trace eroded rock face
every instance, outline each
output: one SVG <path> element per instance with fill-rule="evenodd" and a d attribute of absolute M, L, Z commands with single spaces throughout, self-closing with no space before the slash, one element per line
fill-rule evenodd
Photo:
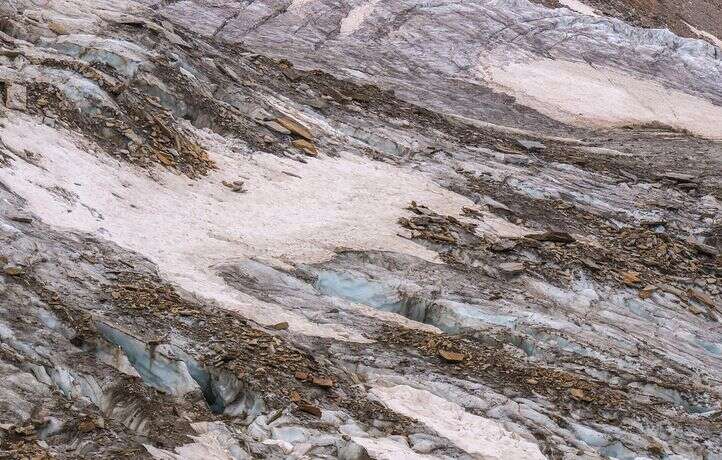
<path fill-rule="evenodd" d="M 322 0 L 304 1 L 260 1 L 220 6 L 199 0 L 176 2 L 161 10 L 163 16 L 223 42 L 240 43 L 290 60 L 304 67 L 332 70 L 350 78 L 396 90 L 403 97 L 444 112 L 451 112 L 506 124 L 513 123 L 542 127 L 560 127 L 550 120 L 513 103 L 521 103 L 553 119 L 581 126 L 661 123 L 719 139 L 722 132 L 708 123 L 709 118 L 720 118 L 719 106 L 722 102 L 720 49 L 706 41 L 681 38 L 666 30 L 639 29 L 612 18 L 580 14 L 565 8 L 550 9 L 522 0 L 505 0 L 485 2 L 439 2 L 427 5 L 412 1 L 335 2 Z"/>
<path fill-rule="evenodd" d="M 304 1 L 38 2 L 16 0 L 0 6 L 0 242 L 0 451 L 9 457 L 256 458 L 496 458 L 716 458 L 721 457 L 722 321 L 722 193 L 718 115 L 721 108 L 719 48 L 661 30 L 646 30 L 603 15 L 598 6 L 567 2 L 560 9 L 517 0 L 489 2 Z"/>

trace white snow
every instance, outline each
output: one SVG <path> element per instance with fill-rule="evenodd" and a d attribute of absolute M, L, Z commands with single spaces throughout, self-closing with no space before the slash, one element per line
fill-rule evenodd
<path fill-rule="evenodd" d="M 520 460 L 545 459 L 537 445 L 521 438 L 518 434 L 508 431 L 498 422 L 468 413 L 459 405 L 435 395 L 429 391 L 417 389 L 406 385 L 398 385 L 389 387 L 375 387 L 369 392 L 388 408 L 402 415 L 419 421 L 438 433 L 475 458 L 487 460 Z"/>
<path fill-rule="evenodd" d="M 593 8 L 585 4 L 578 0 L 559 0 L 561 4 L 573 11 L 578 13 L 587 15 L 592 16 L 598 16 L 598 15 Z"/>
<path fill-rule="evenodd" d="M 408 447 L 390 438 L 381 438 L 353 437 L 352 441 L 364 448 L 371 458 L 378 460 L 426 460 L 438 458 L 433 456 L 419 454 L 415 452 Z"/>
<path fill-rule="evenodd" d="M 438 186 L 422 174 L 348 154 L 338 158 L 309 159 L 307 164 L 260 153 L 250 156 L 228 150 L 219 142 L 211 146 L 211 155 L 220 169 L 197 181 L 162 170 L 154 171 L 155 181 L 145 171 L 110 158 L 104 153 L 88 153 L 88 146 L 80 145 L 77 136 L 47 127 L 24 115 L 12 112 L 0 135 L 7 146 L 18 153 L 27 150 L 41 157 L 37 166 L 19 159 L 10 167 L 0 169 L 0 180 L 27 200 L 29 209 L 51 225 L 94 233 L 142 254 L 156 263 L 165 277 L 181 287 L 263 324 L 289 321 L 291 331 L 346 340 L 366 341 L 359 333 L 335 324 L 317 325 L 299 314 L 289 312 L 276 305 L 266 304 L 230 288 L 213 270 L 214 266 L 236 259 L 258 257 L 288 263 L 315 262 L 329 259 L 337 247 L 365 250 L 384 250 L 400 252 L 439 262 L 436 254 L 398 235 L 398 218 L 408 213 L 404 209 L 413 199 L 441 213 L 459 215 L 461 206 L 472 206 L 471 202 Z M 222 185 L 221 180 L 245 180 L 248 193 L 237 194 Z M 60 187 L 71 199 L 61 198 Z M 294 173 L 302 178 L 289 176 L 282 171 Z"/>
<path fill-rule="evenodd" d="M 349 35 L 358 30 L 372 13 L 375 6 L 380 0 L 372 0 L 362 4 L 353 8 L 346 17 L 342 19 L 340 26 L 340 31 L 341 35 Z"/>
<path fill-rule="evenodd" d="M 698 97 L 665 87 L 654 81 L 641 79 L 619 71 L 598 66 L 593 67 L 585 63 L 560 60 L 537 59 L 501 64 L 505 58 L 484 58 L 485 64 L 478 66 L 480 76 L 497 85 L 498 89 L 512 95 L 522 104 L 533 108 L 551 117 L 570 124 L 605 126 L 618 126 L 659 122 L 676 128 L 687 129 L 699 135 L 713 139 L 722 139 L 722 124 L 709 121 L 722 119 L 722 108 Z"/>
<path fill-rule="evenodd" d="M 244 453 L 225 424 L 221 422 L 197 422 L 190 425 L 199 436 L 190 436 L 194 442 L 180 446 L 175 448 L 176 454 L 150 445 L 143 445 L 152 457 L 158 460 L 234 460 L 238 458 L 244 458 L 240 455 Z"/>

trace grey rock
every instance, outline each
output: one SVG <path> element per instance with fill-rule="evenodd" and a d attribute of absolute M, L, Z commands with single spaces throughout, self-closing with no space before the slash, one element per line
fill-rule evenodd
<path fill-rule="evenodd" d="M 274 121 L 267 121 L 263 123 L 263 124 L 274 131 L 275 131 L 282 134 L 289 135 L 291 134 L 291 131 L 282 126 L 278 123 Z"/>
<path fill-rule="evenodd" d="M 668 171 L 670 172 L 665 172 L 659 175 L 660 178 L 669 179 L 677 182 L 686 183 L 694 181 L 696 178 L 696 175 L 674 172 Z"/>
<path fill-rule="evenodd" d="M 539 152 L 545 150 L 546 146 L 542 143 L 538 141 L 523 139 L 516 139 L 516 143 L 524 149 L 531 152 Z"/>
<path fill-rule="evenodd" d="M 27 91 L 25 85 L 18 83 L 11 82 L 6 85 L 6 95 L 5 104 L 7 108 L 15 110 L 26 111 L 27 109 Z"/>
<path fill-rule="evenodd" d="M 502 263 L 497 266 L 503 273 L 511 275 L 517 275 L 524 272 L 525 268 L 524 263 L 512 262 L 505 262 L 507 263 Z"/>

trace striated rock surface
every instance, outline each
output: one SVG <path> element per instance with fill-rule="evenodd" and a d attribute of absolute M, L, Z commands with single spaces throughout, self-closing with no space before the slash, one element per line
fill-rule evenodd
<path fill-rule="evenodd" d="M 10 458 L 145 458 L 170 459 L 323 458 L 359 459 L 722 458 L 722 62 L 717 23 L 702 14 L 709 2 L 685 6 L 652 19 L 634 14 L 636 2 L 601 5 L 596 2 L 321 0 L 191 1 L 11 0 L 0 3 L 0 407 L 0 455 Z M 640 27 L 663 24 L 675 32 Z M 694 34 L 680 33 L 682 20 Z"/>

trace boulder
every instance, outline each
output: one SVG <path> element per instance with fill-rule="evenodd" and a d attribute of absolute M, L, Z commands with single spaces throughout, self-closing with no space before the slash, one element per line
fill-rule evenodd
<path fill-rule="evenodd" d="M 25 85 L 17 83 L 8 83 L 6 86 L 6 97 L 5 104 L 7 108 L 15 110 L 26 111 L 27 109 L 27 91 Z"/>

